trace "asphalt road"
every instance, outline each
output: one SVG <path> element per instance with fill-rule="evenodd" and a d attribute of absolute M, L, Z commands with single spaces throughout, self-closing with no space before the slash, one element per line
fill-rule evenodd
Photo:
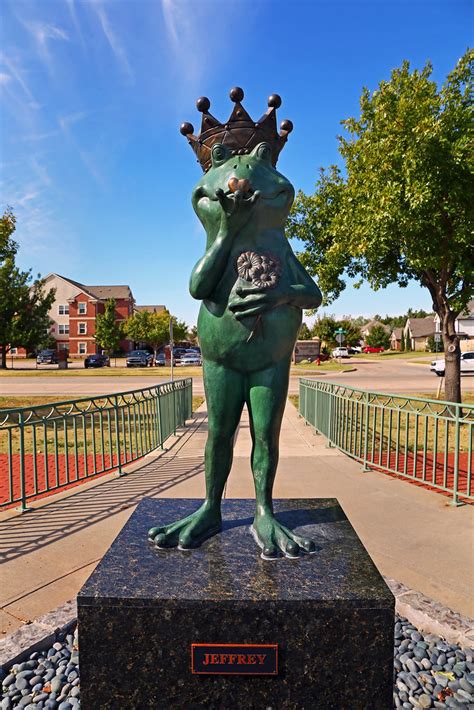
<path fill-rule="evenodd" d="M 371 360 L 359 361 L 349 361 L 348 366 L 357 368 L 354 372 L 302 373 L 291 377 L 290 386 L 290 393 L 298 393 L 298 376 L 318 377 L 325 380 L 343 383 L 351 386 L 383 392 L 416 393 L 429 393 L 436 394 L 440 381 L 436 375 L 430 372 L 428 363 L 416 363 L 412 361 L 392 360 L 377 361 Z M 39 377 L 4 377 L 0 376 L 0 395 L 7 396 L 19 395 L 24 396 L 34 396 L 49 395 L 62 397 L 99 395 L 136 389 L 167 381 L 169 378 L 144 376 L 101 376 L 87 377 L 83 376 Z M 465 392 L 474 392 L 474 375 L 465 375 L 462 379 L 462 387 Z M 198 395 L 203 393 L 202 377 L 193 377 L 193 392 Z M 184 368 L 176 373 L 179 378 L 186 375 Z"/>

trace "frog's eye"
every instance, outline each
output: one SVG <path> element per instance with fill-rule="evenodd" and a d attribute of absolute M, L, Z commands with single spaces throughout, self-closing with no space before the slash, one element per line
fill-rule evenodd
<path fill-rule="evenodd" d="M 229 156 L 229 152 L 227 148 L 221 144 L 217 143 L 212 147 L 211 156 L 213 165 L 219 165 L 226 161 Z"/>
<path fill-rule="evenodd" d="M 264 142 L 265 143 L 262 143 L 257 146 L 256 153 L 257 157 L 268 162 L 272 161 L 271 160 L 271 149 L 268 143 Z"/>

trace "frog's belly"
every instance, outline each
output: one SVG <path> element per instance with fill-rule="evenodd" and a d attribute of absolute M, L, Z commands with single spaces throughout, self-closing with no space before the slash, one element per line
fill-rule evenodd
<path fill-rule="evenodd" d="M 232 313 L 226 309 L 222 315 L 215 315 L 208 310 L 204 302 L 200 310 L 198 322 L 198 335 L 203 358 L 222 364 L 237 371 L 250 372 L 266 368 L 284 359 L 290 358 L 302 320 L 302 309 L 287 305 L 280 306 L 262 315 L 260 324 L 256 328 L 253 336 L 248 340 L 256 324 L 257 317 L 253 315 L 239 322 Z"/>

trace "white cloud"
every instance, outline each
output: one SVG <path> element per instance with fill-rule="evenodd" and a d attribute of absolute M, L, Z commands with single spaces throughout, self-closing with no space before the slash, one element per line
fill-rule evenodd
<path fill-rule="evenodd" d="M 117 35 L 113 29 L 108 15 L 104 7 L 99 3 L 94 3 L 92 6 L 98 17 L 104 34 L 115 56 L 117 61 L 128 78 L 132 80 L 134 77 L 126 52 Z"/>
<path fill-rule="evenodd" d="M 12 79 L 11 75 L 4 73 L 0 73 L 0 85 L 9 83 Z"/>
<path fill-rule="evenodd" d="M 50 72 L 52 72 L 54 68 L 53 58 L 49 47 L 50 41 L 69 41 L 69 34 L 63 29 L 54 25 L 38 22 L 23 22 L 23 25 L 27 28 L 34 38 L 37 48 L 38 54 Z"/>

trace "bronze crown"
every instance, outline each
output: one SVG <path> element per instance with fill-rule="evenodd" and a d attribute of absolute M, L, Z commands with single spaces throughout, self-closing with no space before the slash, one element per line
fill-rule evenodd
<path fill-rule="evenodd" d="M 280 134 L 277 130 L 276 119 L 276 109 L 280 107 L 282 102 L 279 95 L 273 93 L 268 99 L 268 111 L 255 123 L 240 103 L 244 97 L 244 91 L 239 87 L 234 87 L 230 92 L 230 98 L 235 104 L 230 117 L 226 123 L 222 124 L 213 116 L 209 113 L 210 103 L 208 97 L 200 97 L 196 103 L 197 110 L 202 113 L 201 133 L 197 136 L 193 135 L 195 129 L 191 123 L 183 123 L 180 128 L 180 132 L 186 136 L 204 171 L 207 172 L 211 165 L 211 149 L 216 142 L 228 147 L 233 155 L 248 154 L 260 143 L 267 142 L 272 150 L 272 165 L 276 166 L 279 154 L 287 140 L 288 134 L 294 129 L 291 120 L 283 120 L 280 125 Z"/>

